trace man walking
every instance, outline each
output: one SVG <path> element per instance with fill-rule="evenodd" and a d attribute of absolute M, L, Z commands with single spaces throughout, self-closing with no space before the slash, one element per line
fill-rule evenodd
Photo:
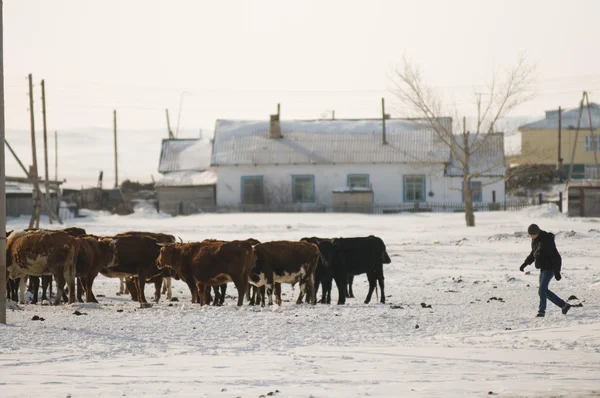
<path fill-rule="evenodd" d="M 539 292 L 540 302 L 537 317 L 545 317 L 547 299 L 562 309 L 562 313 L 566 315 L 571 306 L 559 297 L 548 288 L 551 280 L 554 276 L 558 282 L 561 278 L 561 266 L 562 260 L 555 244 L 555 235 L 551 233 L 541 230 L 536 224 L 531 224 L 528 228 L 528 233 L 532 240 L 531 246 L 532 248 L 531 252 L 521 266 L 520 271 L 524 271 L 526 266 L 535 263 L 535 268 L 540 269 L 539 286 Z"/>

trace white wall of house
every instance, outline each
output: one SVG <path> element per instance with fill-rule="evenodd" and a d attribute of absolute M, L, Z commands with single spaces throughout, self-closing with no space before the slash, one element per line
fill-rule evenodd
<path fill-rule="evenodd" d="M 425 202 L 443 202 L 462 203 L 462 177 L 444 177 L 444 165 L 388 164 L 360 164 L 356 165 L 308 165 L 222 166 L 217 167 L 218 180 L 217 185 L 217 206 L 233 206 L 241 204 L 242 192 L 242 177 L 262 176 L 266 193 L 279 196 L 279 202 L 292 203 L 292 176 L 305 175 L 314 175 L 315 204 L 331 205 L 333 190 L 347 187 L 348 175 L 353 174 L 368 175 L 374 194 L 374 201 L 376 205 L 405 203 L 404 176 L 425 176 Z M 492 202 L 492 190 L 496 190 L 496 201 L 504 201 L 504 181 L 500 178 L 493 183 L 488 179 L 478 179 L 483 182 L 482 196 L 483 202 Z M 429 196 L 429 192 L 433 192 L 433 196 Z"/>

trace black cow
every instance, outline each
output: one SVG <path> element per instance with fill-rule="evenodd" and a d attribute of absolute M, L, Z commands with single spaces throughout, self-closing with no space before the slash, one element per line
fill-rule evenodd
<path fill-rule="evenodd" d="M 313 237 L 307 238 L 301 238 L 301 241 L 306 241 L 317 245 L 321 254 L 315 273 L 315 297 L 321 284 L 322 286 L 322 294 L 320 303 L 327 304 L 331 304 L 331 297 L 332 281 L 335 280 L 338 290 L 338 304 L 345 303 L 347 279 L 347 275 L 341 261 L 333 261 L 336 259 L 335 248 L 331 239 Z"/>
<path fill-rule="evenodd" d="M 347 275 L 348 285 L 348 297 L 354 297 L 352 290 L 353 276 L 366 273 L 369 281 L 369 291 L 365 300 L 365 304 L 370 302 L 374 290 L 378 281 L 381 292 L 381 303 L 385 303 L 383 264 L 387 264 L 391 263 L 384 242 L 379 238 L 371 235 L 367 237 L 349 238 L 339 238 L 333 239 L 331 243 L 334 246 L 332 262 L 332 268 L 339 270 Z M 342 300 L 338 300 L 338 304 L 345 304 L 345 296 Z"/>

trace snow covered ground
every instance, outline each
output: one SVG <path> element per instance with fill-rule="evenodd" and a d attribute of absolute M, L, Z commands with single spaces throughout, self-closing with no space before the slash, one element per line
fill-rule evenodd
<path fill-rule="evenodd" d="M 235 397 L 370 397 L 558 396 L 573 397 L 600 396 L 600 243 L 600 219 L 567 219 L 551 207 L 538 207 L 519 212 L 477 213 L 477 228 L 465 228 L 463 214 L 422 214 L 377 216 L 341 214 L 209 214 L 174 218 L 142 211 L 124 217 L 92 212 L 88 217 L 69 221 L 69 226 L 80 226 L 95 234 L 111 234 L 132 229 L 171 232 L 184 240 L 256 238 L 262 241 L 319 236 L 323 237 L 377 235 L 385 240 L 393 263 L 385 266 L 387 304 L 362 304 L 368 287 L 365 275 L 355 278 L 355 299 L 349 299 L 347 305 L 294 305 L 290 286 L 284 286 L 284 304 L 280 307 L 235 307 L 232 297 L 220 308 L 192 306 L 187 286 L 175 281 L 176 302 L 162 301 L 149 309 L 141 309 L 127 297 L 117 296 L 118 280 L 99 277 L 94 288 L 101 304 L 78 304 L 55 307 L 27 305 L 8 313 L 9 326 L 0 326 L 0 397 L 180 396 Z M 575 294 L 584 307 L 572 309 L 566 317 L 549 302 L 546 318 L 535 318 L 538 302 L 536 269 L 527 274 L 518 271 L 531 246 L 525 231 L 531 221 L 557 234 L 557 245 L 563 256 L 563 279 L 549 286 L 564 299 Z M 25 227 L 28 219 L 9 220 L 8 229 Z M 231 284 L 227 293 L 237 295 Z M 32 321 L 34 314 L 45 320 Z M 146 294 L 151 295 L 153 287 L 148 286 Z"/>

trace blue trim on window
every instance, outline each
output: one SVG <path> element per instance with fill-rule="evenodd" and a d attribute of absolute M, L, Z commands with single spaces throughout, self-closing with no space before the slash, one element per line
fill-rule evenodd
<path fill-rule="evenodd" d="M 264 176 L 262 175 L 256 175 L 254 176 L 241 176 L 240 181 L 240 204 L 244 204 L 244 181 L 250 179 L 255 179 L 259 178 L 261 181 L 261 188 L 262 186 L 264 191 Z"/>
<path fill-rule="evenodd" d="M 350 187 L 350 178 L 353 177 L 366 177 L 367 187 L 368 188 L 370 188 L 370 178 L 369 174 L 348 174 L 347 177 L 347 187 Z"/>
<path fill-rule="evenodd" d="M 471 181 L 471 193 L 473 196 L 473 187 L 479 184 L 479 188 L 480 196 L 477 201 L 476 199 L 472 200 L 473 203 L 482 203 L 483 201 L 483 189 L 482 182 L 480 181 Z M 461 195 L 462 203 L 464 203 L 464 181 L 462 181 L 461 191 Z"/>
<path fill-rule="evenodd" d="M 313 203 L 316 201 L 315 188 L 315 179 L 314 175 L 292 175 L 292 199 L 294 203 Z M 296 200 L 296 187 L 295 189 L 296 183 L 296 179 L 299 178 L 308 178 L 306 177 L 311 178 L 312 186 L 312 200 Z"/>
<path fill-rule="evenodd" d="M 407 175 L 403 176 L 403 201 L 409 203 L 425 203 L 426 201 L 426 176 L 424 175 Z M 409 200 L 407 199 L 406 190 L 406 181 L 407 177 L 420 177 L 423 179 L 421 200 Z"/>

